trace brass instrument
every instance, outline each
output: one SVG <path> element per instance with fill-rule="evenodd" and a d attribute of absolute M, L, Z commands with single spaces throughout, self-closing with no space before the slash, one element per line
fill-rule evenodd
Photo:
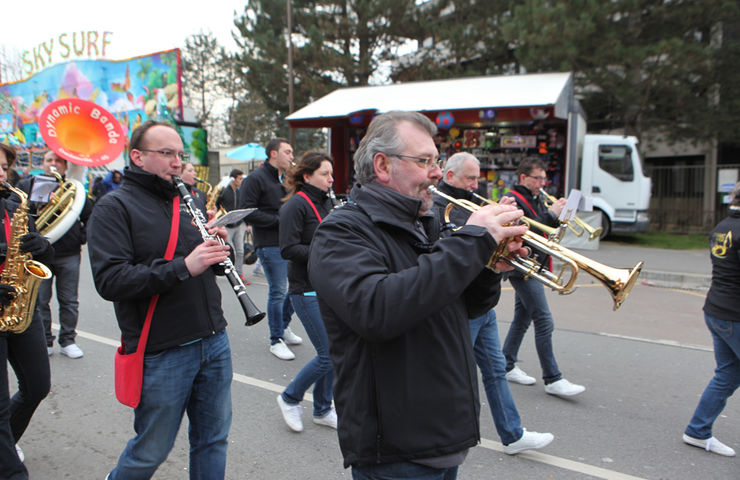
<path fill-rule="evenodd" d="M 576 236 L 581 237 L 586 231 L 589 235 L 589 241 L 592 241 L 600 236 L 603 231 L 602 227 L 595 228 L 590 225 L 579 217 L 575 216 L 568 223 L 568 227 Z M 557 199 L 553 196 L 547 193 L 544 189 L 540 188 L 540 192 L 544 197 L 543 203 L 549 208 Z"/>
<path fill-rule="evenodd" d="M 519 221 L 531 228 L 536 228 L 547 235 L 547 239 L 558 244 L 566 231 L 564 231 L 565 226 L 561 223 L 559 227 L 553 227 L 536 221 L 527 217 L 521 217 Z M 496 205 L 497 203 L 474 192 L 471 192 L 473 196 L 487 204 Z M 471 202 L 467 202 L 474 206 L 478 206 Z M 445 221 L 450 221 L 447 217 Z"/>
<path fill-rule="evenodd" d="M 334 190 L 330 187 L 328 191 L 328 195 L 330 200 L 332 204 L 332 211 L 337 208 L 340 208 L 347 203 L 346 200 L 341 200 L 336 197 Z"/>
<path fill-rule="evenodd" d="M 84 187 L 80 181 L 70 177 L 65 181 L 59 173 L 52 167 L 52 174 L 60 185 L 47 204 L 38 210 L 38 216 L 35 220 L 37 229 L 53 244 L 66 233 L 78 219 L 86 200 L 86 193 Z M 67 163 L 71 170 L 73 164 Z"/>
<path fill-rule="evenodd" d="M 224 187 L 222 186 L 223 180 L 219 183 L 215 189 L 210 183 L 195 176 L 195 180 L 205 185 L 207 190 L 205 192 L 207 201 L 206 204 L 206 211 L 216 211 L 214 218 L 219 219 L 227 213 L 225 209 L 221 207 L 216 210 L 216 203 Z"/>
<path fill-rule="evenodd" d="M 551 240 L 545 238 L 528 230 L 522 237 L 525 243 L 531 248 L 547 254 L 563 263 L 563 267 L 559 275 L 544 269 L 542 265 L 534 260 L 516 255 L 512 257 L 503 256 L 507 242 L 503 240 L 489 262 L 490 267 L 501 259 L 524 274 L 526 278 L 531 277 L 562 294 L 571 293 L 579 271 L 582 270 L 594 277 L 607 288 L 613 299 L 614 303 L 613 310 L 617 310 L 625 300 L 636 281 L 642 268 L 643 262 L 638 262 L 636 266 L 630 269 L 613 268 L 602 264 L 570 250 Z M 447 208 L 451 210 L 454 206 L 461 208 L 473 213 L 483 207 L 472 202 L 452 197 L 441 192 L 433 186 L 429 186 L 428 191 L 443 197 L 451 204 Z M 531 227 L 540 229 L 546 226 L 522 216 L 521 221 Z M 572 271 L 566 283 L 561 283 L 561 279 L 567 268 Z M 445 216 L 449 216 L 449 210 L 445 210 Z"/>
<path fill-rule="evenodd" d="M 0 277 L 0 283 L 7 284 L 13 287 L 15 291 L 14 297 L 9 305 L 5 306 L 0 317 L 0 331 L 8 331 L 14 333 L 22 333 L 28 328 L 33 316 L 39 286 L 42 280 L 51 278 L 51 271 L 43 264 L 32 259 L 30 254 L 22 252 L 20 248 L 21 238 L 28 233 L 28 197 L 24 192 L 5 183 L 4 188 L 16 194 L 22 200 L 11 220 L 11 235 L 6 240 L 7 245 L 5 266 Z"/>

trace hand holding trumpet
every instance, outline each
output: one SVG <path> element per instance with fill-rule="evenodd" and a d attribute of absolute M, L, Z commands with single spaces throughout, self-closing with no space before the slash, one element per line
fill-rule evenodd
<path fill-rule="evenodd" d="M 523 247 L 523 241 L 521 236 L 525 234 L 528 229 L 527 225 L 520 225 L 513 223 L 523 216 L 523 211 L 519 209 L 514 205 L 507 201 L 496 205 L 487 205 L 471 213 L 471 214 L 466 224 L 482 226 L 487 229 L 499 245 L 503 242 L 506 244 L 506 252 L 501 258 L 511 255 L 518 255 L 526 257 L 529 253 L 528 249 Z M 511 265 L 503 260 L 498 260 L 495 265 L 496 269 L 500 271 L 506 271 L 514 269 Z"/>

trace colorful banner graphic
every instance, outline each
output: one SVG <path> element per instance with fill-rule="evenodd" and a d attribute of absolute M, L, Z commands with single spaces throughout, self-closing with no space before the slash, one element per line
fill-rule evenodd
<path fill-rule="evenodd" d="M 181 118 L 182 104 L 180 56 L 179 48 L 153 54 L 120 61 L 96 60 L 78 60 L 54 65 L 22 81 L 0 85 L 0 141 L 15 146 L 19 153 L 19 163 L 23 164 L 46 148 L 39 131 L 38 120 L 43 108 L 57 99 L 78 98 L 91 101 L 112 113 L 121 125 L 127 143 L 130 132 L 149 118 L 161 119 L 174 121 Z M 187 149 L 205 165 L 207 161 L 207 152 L 196 143 L 195 151 L 191 151 L 183 129 L 178 127 Z"/>

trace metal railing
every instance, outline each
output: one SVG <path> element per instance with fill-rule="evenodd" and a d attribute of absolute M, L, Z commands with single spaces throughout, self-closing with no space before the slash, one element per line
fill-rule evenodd
<path fill-rule="evenodd" d="M 686 233 L 707 233 L 723 218 L 727 215 L 727 206 L 721 202 L 722 196 L 718 194 L 713 200 L 715 207 L 713 211 L 705 207 L 705 185 L 706 165 L 677 166 L 647 166 L 646 170 L 652 181 L 652 191 L 649 211 L 652 231 L 660 231 Z M 734 168 L 740 168 L 740 165 L 719 165 L 717 169 Z"/>

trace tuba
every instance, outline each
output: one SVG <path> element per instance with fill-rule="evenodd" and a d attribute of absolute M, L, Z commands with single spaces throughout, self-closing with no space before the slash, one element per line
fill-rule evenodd
<path fill-rule="evenodd" d="M 36 227 L 52 244 L 68 231 L 77 220 L 85 204 L 86 192 L 83 183 L 87 167 L 100 166 L 112 162 L 123 152 L 125 136 L 119 122 L 112 114 L 95 103 L 75 98 L 68 98 L 53 102 L 46 106 L 40 116 L 38 122 L 42 137 L 51 150 L 68 162 L 67 181 L 57 172 L 52 173 L 60 185 L 48 203 L 37 212 Z"/>
<path fill-rule="evenodd" d="M 3 187 L 19 196 L 21 201 L 11 220 L 11 237 L 6 239 L 7 245 L 5 266 L 0 275 L 0 283 L 11 285 L 15 290 L 14 297 L 9 305 L 3 308 L 0 318 L 0 331 L 6 331 L 14 333 L 22 333 L 28 328 L 33 316 L 39 286 L 42 280 L 51 278 L 51 271 L 43 264 L 32 259 L 30 254 L 22 252 L 20 248 L 21 238 L 28 233 L 28 197 L 24 192 L 11 186 L 7 182 Z"/>
<path fill-rule="evenodd" d="M 563 263 L 563 268 L 559 274 L 552 273 L 535 260 L 515 255 L 513 257 L 505 256 L 507 241 L 502 241 L 487 264 L 492 267 L 500 260 L 505 262 L 524 274 L 526 278 L 531 277 L 561 294 L 572 293 L 579 271 L 584 271 L 604 285 L 608 290 L 613 300 L 613 310 L 617 310 L 622 304 L 635 284 L 643 265 L 642 261 L 632 268 L 614 268 L 595 261 L 568 249 L 554 241 L 527 230 L 522 237 L 526 245 L 530 248 L 547 254 Z M 444 214 L 448 217 L 450 209 L 455 206 L 473 212 L 483 207 L 472 202 L 452 197 L 441 192 L 435 186 L 428 186 L 429 191 L 446 199 L 450 204 Z M 522 216 L 520 222 L 547 232 L 558 230 Z"/>

